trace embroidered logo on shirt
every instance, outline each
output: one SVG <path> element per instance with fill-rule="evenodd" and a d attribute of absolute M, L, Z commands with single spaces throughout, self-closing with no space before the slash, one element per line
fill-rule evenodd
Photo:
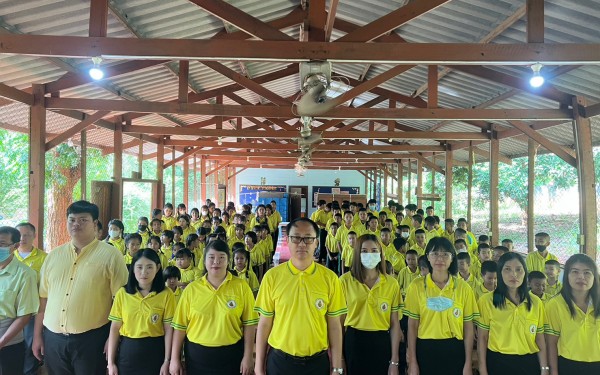
<path fill-rule="evenodd" d="M 228 308 L 233 309 L 237 307 L 237 305 L 235 301 L 236 300 L 231 300 L 227 302 L 227 304 Z"/>
<path fill-rule="evenodd" d="M 152 314 L 151 318 L 151 322 L 154 324 L 156 324 L 157 323 L 159 319 L 159 315 L 155 313 L 156 314 Z"/>
<path fill-rule="evenodd" d="M 534 324 L 532 324 L 529 328 L 529 330 L 531 334 L 535 334 L 537 331 L 537 326 Z"/>
<path fill-rule="evenodd" d="M 315 305 L 319 310 L 323 309 L 325 305 L 325 303 L 323 299 L 320 298 L 316 300 Z"/>
<path fill-rule="evenodd" d="M 459 318 L 461 315 L 461 310 L 459 308 L 455 308 L 453 311 L 453 315 L 457 318 Z"/>
<path fill-rule="evenodd" d="M 383 312 L 386 312 L 388 310 L 389 306 L 386 302 L 383 302 L 380 307 Z"/>

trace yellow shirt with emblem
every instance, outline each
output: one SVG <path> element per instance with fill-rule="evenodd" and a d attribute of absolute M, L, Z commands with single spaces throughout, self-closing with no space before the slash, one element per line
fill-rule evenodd
<path fill-rule="evenodd" d="M 47 303 L 43 323 L 46 328 L 55 333 L 77 334 L 98 328 L 108 323 L 108 317 L 114 296 L 121 287 L 127 283 L 128 272 L 123 260 L 123 255 L 114 247 L 106 243 L 95 240 L 86 246 L 77 254 L 71 242 L 56 248 L 49 253 L 41 269 L 39 292 L 41 298 L 47 298 Z"/>
<path fill-rule="evenodd" d="M 120 237 L 121 238 L 115 239 L 108 239 L 108 241 L 107 242 L 112 245 L 116 248 L 124 255 L 126 252 L 126 247 L 124 239 Z"/>
<path fill-rule="evenodd" d="M 254 299 L 251 289 L 245 281 L 234 276 L 228 272 L 225 281 L 216 289 L 210 284 L 205 276 L 196 282 L 191 284 L 183 291 L 172 321 L 172 325 L 175 330 L 186 331 L 187 339 L 194 343 L 210 347 L 216 347 L 232 345 L 243 339 L 243 326 L 258 325 L 258 315 L 253 311 Z"/>
<path fill-rule="evenodd" d="M 108 319 L 115 322 L 121 322 L 122 324 L 119 331 L 120 335 L 129 338 L 136 338 L 157 337 L 164 336 L 164 324 L 170 324 L 174 315 L 175 305 L 175 297 L 170 289 L 165 287 L 160 293 L 151 292 L 144 297 L 138 290 L 135 294 L 130 294 L 126 292 L 125 288 L 121 288 L 116 295 Z"/>
<path fill-rule="evenodd" d="M 420 274 L 420 270 L 417 266 L 415 270 L 413 273 L 408 266 L 402 269 L 398 274 L 397 280 L 400 288 L 401 294 L 405 296 L 409 286 L 415 278 L 416 279 Z"/>
<path fill-rule="evenodd" d="M 545 326 L 545 334 L 558 337 L 558 354 L 559 356 L 572 361 L 587 362 L 600 362 L 600 318 L 595 318 L 595 312 L 593 306 L 590 304 L 585 314 L 577 305 L 573 304 L 575 311 L 575 316 L 573 317 L 563 297 L 559 294 L 548 301 L 545 307 L 547 320 Z"/>
<path fill-rule="evenodd" d="M 18 251 L 18 249 L 13 252 L 15 258 L 36 272 L 37 280 L 39 280 L 40 272 L 43 264 L 47 256 L 47 253 L 35 247 L 33 247 L 29 255 L 23 258 Z"/>
<path fill-rule="evenodd" d="M 299 270 L 289 261 L 268 271 L 263 278 L 256 302 L 255 310 L 264 316 L 273 318 L 273 326 L 267 342 L 273 347 L 293 356 L 311 356 L 328 348 L 327 317 L 338 317 L 348 312 L 340 281 L 335 273 L 320 264 L 313 263 L 304 271 Z M 301 317 L 301 319 L 290 319 L 290 317 Z"/>
<path fill-rule="evenodd" d="M 465 281 L 455 276 L 450 277 L 445 287 L 441 289 L 436 285 L 429 274 L 425 277 L 415 279 L 409 287 L 406 294 L 404 314 L 413 319 L 419 320 L 418 339 L 444 339 L 455 338 L 462 341 L 464 330 L 464 322 L 474 321 L 479 314 L 473 292 Z M 431 310 L 427 305 L 427 299 L 437 297 L 444 297 L 452 300 L 452 305 L 442 312 Z"/>
<path fill-rule="evenodd" d="M 398 283 L 392 276 L 380 274 L 379 279 L 371 289 L 365 284 L 360 282 L 349 272 L 340 277 L 340 280 L 346 301 L 348 312 L 343 325 L 364 331 L 386 331 L 390 329 L 390 318 L 392 312 L 399 312 L 398 320 L 402 318 L 403 301 L 400 292 Z"/>
<path fill-rule="evenodd" d="M 559 260 L 555 255 L 548 252 L 545 257 L 541 255 L 539 251 L 535 251 L 528 254 L 526 258 L 526 264 L 528 272 L 536 271 L 545 272 L 545 262 L 549 260 Z"/>
<path fill-rule="evenodd" d="M 536 343 L 536 334 L 544 334 L 545 315 L 543 303 L 537 296 L 531 296 L 531 305 L 529 310 L 526 300 L 517 306 L 507 298 L 505 298 L 505 306 L 501 308 L 495 307 L 493 303 L 494 293 L 488 293 L 479 299 L 478 304 L 480 315 L 476 318 L 476 323 L 479 328 L 489 331 L 488 344 L 487 348 L 494 352 L 510 355 L 520 355 L 531 354 L 539 352 L 539 348 Z"/>

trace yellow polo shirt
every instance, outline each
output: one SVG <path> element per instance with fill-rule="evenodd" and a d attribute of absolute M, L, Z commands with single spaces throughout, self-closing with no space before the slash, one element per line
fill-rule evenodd
<path fill-rule="evenodd" d="M 496 308 L 493 303 L 494 293 L 488 293 L 480 298 L 478 302 L 480 316 L 476 318 L 476 323 L 479 328 L 489 331 L 488 345 L 487 348 L 492 351 L 503 354 L 514 355 L 520 355 L 531 354 L 539 352 L 539 348 L 536 343 L 536 335 L 544 333 L 545 316 L 544 307 L 542 301 L 535 295 L 531 296 L 531 307 L 529 311 L 525 300 L 517 306 L 506 297 L 504 308 Z"/>
<path fill-rule="evenodd" d="M 536 271 L 545 272 L 545 262 L 549 260 L 559 260 L 555 255 L 548 252 L 544 258 L 537 250 L 528 254 L 526 258 L 526 264 L 528 272 Z"/>
<path fill-rule="evenodd" d="M 175 330 L 186 331 L 186 336 L 191 342 L 205 346 L 214 347 L 226 346 L 234 344 L 241 340 L 243 336 L 243 326 L 254 325 L 258 324 L 258 314 L 253 311 L 254 299 L 251 289 L 245 281 L 235 277 L 228 272 L 225 281 L 216 289 L 210 284 L 205 276 L 196 282 L 189 285 L 183 292 L 176 309 L 172 324 Z"/>
<path fill-rule="evenodd" d="M 392 276 L 380 274 L 379 279 L 372 289 L 360 282 L 349 272 L 340 277 L 340 280 L 346 301 L 348 312 L 345 320 L 344 325 L 363 331 L 386 331 L 390 329 L 390 320 L 392 312 L 399 312 L 398 320 L 402 319 L 402 312 L 403 302 L 398 283 Z"/>
<path fill-rule="evenodd" d="M 175 308 L 175 298 L 172 291 L 166 287 L 159 293 L 151 292 L 145 297 L 138 291 L 134 294 L 130 294 L 126 292 L 125 288 L 121 288 L 116 295 L 108 319 L 117 322 L 121 322 L 120 335 L 129 338 L 136 338 L 157 337 L 164 336 L 164 324 L 170 324 L 172 320 Z"/>
<path fill-rule="evenodd" d="M 123 256 L 115 247 L 95 239 L 76 254 L 73 243 L 67 243 L 56 248 L 49 253 L 41 269 L 40 278 L 39 294 L 41 298 L 48 298 L 43 323 L 51 332 L 77 334 L 101 327 L 107 323 L 113 297 L 121 287 L 127 283 L 128 272 L 123 260 Z"/>
<path fill-rule="evenodd" d="M 349 244 L 347 244 L 343 246 L 342 253 L 342 258 L 344 261 L 344 266 L 349 268 L 352 265 L 354 253 L 354 248 Z"/>
<path fill-rule="evenodd" d="M 273 231 L 272 223 L 269 221 L 268 217 L 265 217 L 261 219 L 257 218 L 259 217 L 254 217 L 250 222 L 250 227 L 251 231 L 256 225 L 268 225 L 270 232 L 274 232 Z"/>
<path fill-rule="evenodd" d="M 47 256 L 47 253 L 35 247 L 34 246 L 31 252 L 26 258 L 21 257 L 20 252 L 19 254 L 18 249 L 14 251 L 14 255 L 16 259 L 24 264 L 36 272 L 37 281 L 39 277 L 42 266 Z"/>
<path fill-rule="evenodd" d="M 479 301 L 479 299 L 483 296 L 492 292 L 494 291 L 490 291 L 484 286 L 483 282 L 481 282 L 477 285 L 476 284 L 475 289 L 474 291 L 476 300 Z"/>
<path fill-rule="evenodd" d="M 407 266 L 400 270 L 397 279 L 400 289 L 402 295 L 405 296 L 409 286 L 415 278 L 416 279 L 420 274 L 420 270 L 417 265 L 415 272 L 411 272 L 410 268 Z"/>
<path fill-rule="evenodd" d="M 123 238 L 119 238 L 115 240 L 109 239 L 107 242 L 112 245 L 116 248 L 125 256 L 126 250 L 125 242 Z"/>
<path fill-rule="evenodd" d="M 335 254 L 339 252 L 338 246 L 338 242 L 335 236 L 334 236 L 329 233 L 326 238 L 326 247 L 329 252 Z"/>
<path fill-rule="evenodd" d="M 474 292 L 475 292 L 480 283 L 478 279 L 475 277 L 473 273 L 470 273 L 468 278 L 465 281 L 464 277 L 463 279 L 471 288 Z M 463 277 L 459 275 L 459 277 L 460 277 L 462 278 Z"/>
<path fill-rule="evenodd" d="M 164 223 L 164 229 L 167 230 L 172 230 L 173 227 L 178 225 L 176 217 L 170 216 L 169 217 L 163 216 L 162 219 Z"/>
<path fill-rule="evenodd" d="M 257 293 L 260 285 L 257 277 L 255 273 L 250 269 L 246 267 L 244 270 L 240 271 L 235 270 L 238 274 L 238 276 L 237 277 L 247 282 L 251 289 L 253 293 Z"/>
<path fill-rule="evenodd" d="M 573 317 L 563 297 L 559 294 L 547 302 L 546 306 L 546 316 L 545 333 L 549 335 L 558 336 L 558 355 L 569 360 L 583 362 L 600 362 L 600 318 L 593 317 L 595 312 L 593 306 L 589 305 L 586 314 L 574 303 L 575 315 Z"/>
<path fill-rule="evenodd" d="M 399 273 L 402 269 L 406 267 L 405 258 L 404 254 L 397 251 L 392 243 L 386 246 L 382 242 L 382 249 L 386 260 L 391 263 L 395 273 Z"/>
<path fill-rule="evenodd" d="M 406 295 L 404 313 L 413 319 L 419 320 L 418 339 L 444 339 L 455 338 L 459 340 L 463 339 L 464 322 L 472 321 L 478 317 L 479 313 L 473 292 L 465 281 L 455 276 L 450 276 L 445 288 L 441 289 L 432 281 L 430 273 L 425 277 L 415 279 L 408 288 Z M 442 312 L 430 310 L 427 306 L 427 298 L 444 297 L 453 300 L 453 306 Z"/>
<path fill-rule="evenodd" d="M 300 271 L 289 261 L 268 271 L 264 277 L 257 298 L 255 310 L 262 315 L 273 318 L 273 326 L 267 342 L 273 347 L 295 356 L 311 356 L 328 348 L 327 316 L 332 317 L 338 317 L 348 312 L 340 281 L 335 273 L 321 265 L 313 262 L 306 270 Z"/>
<path fill-rule="evenodd" d="M 187 268 L 180 268 L 181 277 L 180 282 L 185 283 L 190 283 L 201 278 L 202 274 L 199 268 L 193 266 L 193 264 L 189 264 L 191 265 Z"/>
<path fill-rule="evenodd" d="M 562 289 L 562 283 L 559 281 L 558 281 L 553 285 L 549 285 L 547 281 L 546 280 L 546 284 L 545 293 L 550 297 L 552 297 L 558 294 L 559 294 Z"/>
<path fill-rule="evenodd" d="M 411 250 L 413 250 L 417 251 L 419 257 L 425 254 L 426 242 L 424 246 L 425 247 L 421 247 L 415 242 L 413 246 L 412 245 Z"/>
<path fill-rule="evenodd" d="M 348 244 L 348 234 L 350 231 L 354 231 L 357 235 L 357 237 L 360 237 L 366 229 L 365 228 L 365 227 L 359 224 L 354 224 L 349 228 L 347 228 L 345 224 L 342 224 L 338 230 L 336 234 L 336 240 L 341 244 L 342 248 L 347 244 Z"/>
<path fill-rule="evenodd" d="M 250 261 L 252 267 L 257 266 L 262 264 L 266 262 L 264 255 L 264 251 L 263 246 L 259 240 L 259 243 L 255 245 L 252 249 L 249 249 L 250 255 Z"/>

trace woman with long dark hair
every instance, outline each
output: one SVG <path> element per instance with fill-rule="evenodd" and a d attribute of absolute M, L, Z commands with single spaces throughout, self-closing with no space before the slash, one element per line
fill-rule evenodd
<path fill-rule="evenodd" d="M 564 267 L 565 280 L 560 293 L 549 301 L 546 306 L 547 323 L 545 329 L 551 375 L 575 375 L 600 374 L 600 281 L 597 266 L 591 258 L 584 254 L 576 254 L 569 258 Z"/>
<path fill-rule="evenodd" d="M 494 375 L 509 374 L 514 375 L 549 374 L 544 335 L 545 312 L 542 301 L 536 296 L 529 293 L 527 285 L 527 267 L 523 258 L 519 253 L 509 252 L 499 258 L 497 270 L 498 276 L 497 286 L 494 292 L 483 295 L 478 301 L 480 316 L 477 320 L 478 329 L 478 348 L 479 370 L 481 375 Z"/>

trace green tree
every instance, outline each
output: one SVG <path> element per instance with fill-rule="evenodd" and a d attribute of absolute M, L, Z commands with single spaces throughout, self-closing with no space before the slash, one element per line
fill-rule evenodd
<path fill-rule="evenodd" d="M 0 128 L 0 217 L 0 221 L 6 224 L 12 225 L 27 219 L 28 213 L 28 193 L 29 177 L 28 170 L 29 138 L 27 134 L 12 132 Z"/>

